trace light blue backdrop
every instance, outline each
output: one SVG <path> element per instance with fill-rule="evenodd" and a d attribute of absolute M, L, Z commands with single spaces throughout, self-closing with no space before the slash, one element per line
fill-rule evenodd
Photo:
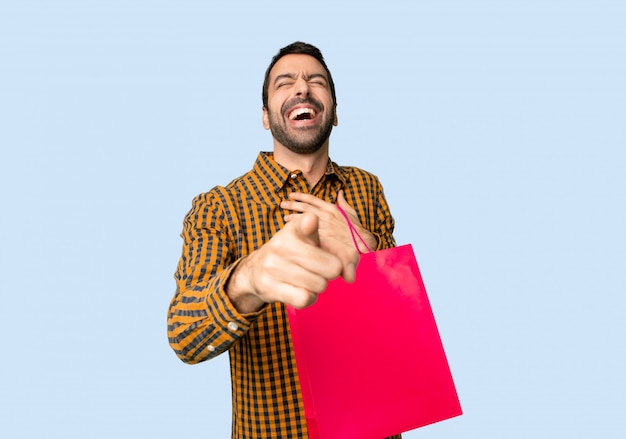
<path fill-rule="evenodd" d="M 626 234 L 626 4 L 622 1 L 391 1 L 379 2 L 43 1 L 0 1 L 0 241 L 2 352 L 0 383 L 0 436 L 8 438 L 117 438 L 230 437 L 230 400 L 227 356 L 193 367 L 179 362 L 166 343 L 166 311 L 174 290 L 173 273 L 180 253 L 182 220 L 193 196 L 249 170 L 259 150 L 271 149 L 271 136 L 262 129 L 260 92 L 264 69 L 278 48 L 299 38 L 322 48 L 337 83 L 340 123 L 331 138 L 331 156 L 336 162 L 364 167 L 381 177 L 397 223 L 397 242 L 413 243 L 440 328 L 465 415 L 404 435 L 408 438 L 626 438 L 625 398 Z"/>

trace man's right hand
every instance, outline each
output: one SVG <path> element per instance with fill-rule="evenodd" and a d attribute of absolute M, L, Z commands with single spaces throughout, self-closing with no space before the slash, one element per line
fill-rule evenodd
<path fill-rule="evenodd" d="M 315 303 L 318 295 L 326 289 L 328 281 L 337 278 L 343 271 L 341 259 L 319 247 L 318 230 L 318 217 L 313 213 L 304 213 L 289 222 L 265 244 L 242 260 L 232 273 L 227 286 L 227 292 L 234 306 L 243 314 L 259 310 L 264 304 L 279 301 L 297 308 L 303 308 Z"/>

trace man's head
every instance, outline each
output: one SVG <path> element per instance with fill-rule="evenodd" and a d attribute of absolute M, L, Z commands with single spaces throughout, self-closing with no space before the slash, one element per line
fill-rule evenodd
<path fill-rule="evenodd" d="M 263 123 L 266 129 L 271 129 L 275 142 L 294 152 L 305 154 L 314 153 L 326 144 L 333 126 L 337 124 L 336 111 L 336 98 L 333 80 L 320 51 L 312 45 L 300 42 L 295 42 L 281 49 L 271 62 L 266 72 L 263 88 Z"/>
<path fill-rule="evenodd" d="M 318 48 L 310 44 L 298 41 L 286 46 L 280 49 L 278 53 L 273 57 L 267 69 L 266 69 L 262 92 L 262 97 L 263 107 L 267 107 L 268 101 L 268 90 L 270 73 L 275 64 L 283 57 L 290 54 L 301 54 L 311 56 L 317 60 L 323 67 L 326 70 L 333 100 L 336 106 L 337 102 L 334 83 L 332 77 L 321 52 Z"/>

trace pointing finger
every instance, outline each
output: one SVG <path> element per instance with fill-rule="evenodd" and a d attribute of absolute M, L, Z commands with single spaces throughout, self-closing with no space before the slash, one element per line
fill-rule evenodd
<path fill-rule="evenodd" d="M 319 221 L 317 216 L 312 213 L 304 213 L 306 214 L 299 215 L 299 219 L 296 225 L 296 233 L 298 237 L 311 244 L 318 246 L 319 244 L 318 225 Z"/>

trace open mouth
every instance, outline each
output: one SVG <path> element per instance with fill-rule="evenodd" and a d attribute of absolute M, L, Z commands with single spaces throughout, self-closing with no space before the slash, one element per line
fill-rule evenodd
<path fill-rule="evenodd" d="M 289 113 L 288 118 L 295 121 L 304 120 L 308 120 L 312 119 L 317 115 L 316 111 L 312 108 L 303 107 L 301 108 L 297 108 L 293 110 Z"/>

